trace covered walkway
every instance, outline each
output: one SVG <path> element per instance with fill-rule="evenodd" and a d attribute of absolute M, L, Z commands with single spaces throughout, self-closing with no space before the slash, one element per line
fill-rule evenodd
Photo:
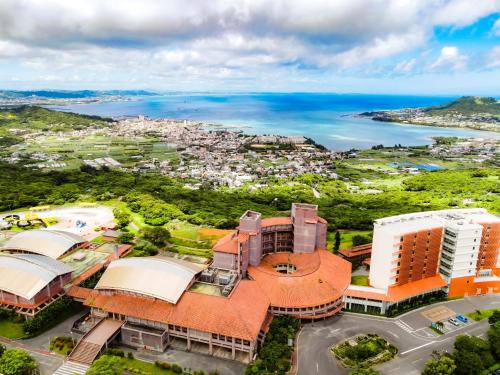
<path fill-rule="evenodd" d="M 107 349 L 108 344 L 118 335 L 124 322 L 122 321 L 110 319 L 105 319 L 100 322 L 85 335 L 82 338 L 78 343 L 69 356 L 69 361 L 90 365 L 104 349 Z"/>

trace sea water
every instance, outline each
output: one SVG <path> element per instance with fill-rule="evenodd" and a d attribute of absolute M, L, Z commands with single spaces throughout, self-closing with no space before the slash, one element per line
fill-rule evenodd
<path fill-rule="evenodd" d="M 355 115 L 367 111 L 395 109 L 410 107 L 423 107 L 442 104 L 456 99 L 456 97 L 407 96 L 301 93 L 252 93 L 232 94 L 210 93 L 171 93 L 161 95 L 138 97 L 132 101 L 108 101 L 55 107 L 58 109 L 80 113 L 112 117 L 145 115 L 150 118 L 172 118 L 204 121 L 243 130 L 247 134 L 303 135 L 333 150 L 341 150 L 369 148 L 374 145 L 382 144 L 386 146 L 400 145 L 420 145 L 431 144 L 433 136 L 445 136 L 491 138 L 500 139 L 500 133 L 485 132 L 459 128 L 443 128 L 374 121 L 368 118 L 362 118 Z"/>

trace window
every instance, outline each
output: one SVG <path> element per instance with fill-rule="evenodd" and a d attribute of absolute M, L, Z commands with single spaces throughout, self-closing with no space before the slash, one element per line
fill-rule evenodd
<path fill-rule="evenodd" d="M 399 263 L 398 261 L 397 266 L 400 266 L 400 262 Z"/>

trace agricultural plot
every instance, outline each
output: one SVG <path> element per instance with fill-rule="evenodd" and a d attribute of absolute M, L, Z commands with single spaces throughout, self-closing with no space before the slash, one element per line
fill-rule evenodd
<path fill-rule="evenodd" d="M 59 137 L 55 136 L 41 137 L 29 142 L 24 146 L 16 148 L 16 150 L 27 156 L 37 152 L 61 156 L 58 161 L 66 163 L 68 168 L 78 167 L 84 159 L 93 159 L 106 157 L 110 157 L 118 161 L 126 167 L 133 167 L 138 161 L 149 160 L 154 158 L 160 161 L 169 160 L 175 160 L 178 158 L 176 150 L 172 145 L 159 141 L 155 138 L 138 137 L 134 138 L 118 137 L 110 137 L 98 135 L 93 135 L 84 138 L 70 137 Z"/>

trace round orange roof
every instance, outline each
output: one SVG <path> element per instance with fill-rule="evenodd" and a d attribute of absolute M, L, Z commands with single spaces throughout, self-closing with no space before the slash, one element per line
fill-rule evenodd
<path fill-rule="evenodd" d="M 335 301 L 342 296 L 349 285 L 351 280 L 351 263 L 325 250 L 317 250 L 312 253 L 276 253 L 265 256 L 259 266 L 249 266 L 248 271 L 252 279 L 256 281 L 270 300 L 272 307 L 299 308 L 317 306 Z M 281 273 L 275 270 L 275 265 L 292 263 L 296 271 L 289 274 Z"/>

